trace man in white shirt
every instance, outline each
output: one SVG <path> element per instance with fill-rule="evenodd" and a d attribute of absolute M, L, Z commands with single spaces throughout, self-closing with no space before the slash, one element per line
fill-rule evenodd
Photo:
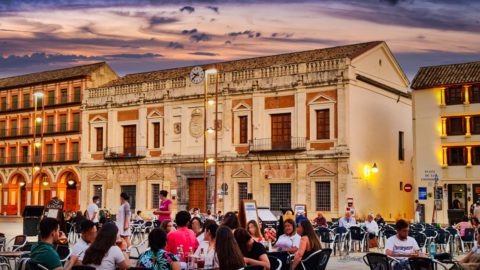
<path fill-rule="evenodd" d="M 406 221 L 401 219 L 397 222 L 395 226 L 397 234 L 391 237 L 386 241 L 385 246 L 385 254 L 389 256 L 394 257 L 402 262 L 395 265 L 394 269 L 408 269 L 408 257 L 416 257 L 420 256 L 420 249 L 415 239 L 409 236 L 409 225 Z"/>
<path fill-rule="evenodd" d="M 99 200 L 99 196 L 94 196 L 92 200 L 92 203 L 88 205 L 86 213 L 86 218 L 91 221 L 97 226 L 99 222 L 99 210 L 98 206 Z"/>
<path fill-rule="evenodd" d="M 373 239 L 374 237 L 378 236 L 379 229 L 378 225 L 374 220 L 373 214 L 368 214 L 367 217 L 367 221 L 366 219 L 365 226 L 366 230 L 369 234 L 369 239 Z"/>
<path fill-rule="evenodd" d="M 95 239 L 97 231 L 95 224 L 89 220 L 83 220 L 80 225 L 81 232 L 81 236 L 73 247 L 71 253 L 72 253 L 69 261 L 64 270 L 69 270 L 74 266 L 80 264 L 90 243 L 92 243 Z"/>
<path fill-rule="evenodd" d="M 352 226 L 356 226 L 356 222 L 355 218 L 351 216 L 351 212 L 349 211 L 348 210 L 345 214 L 345 216 L 340 219 L 339 222 L 339 227 L 342 227 L 347 229 L 351 227 Z"/>

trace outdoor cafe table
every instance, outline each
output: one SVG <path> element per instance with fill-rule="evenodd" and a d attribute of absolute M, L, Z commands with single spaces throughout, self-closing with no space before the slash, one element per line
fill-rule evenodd
<path fill-rule="evenodd" d="M 283 251 L 272 250 L 272 251 L 267 252 L 267 256 L 271 256 L 280 259 L 281 262 L 282 260 L 282 270 L 289 270 L 291 266 L 290 257 L 291 256 L 289 252 Z"/>
<path fill-rule="evenodd" d="M 29 251 L 12 251 L 10 252 L 0 252 L 0 257 L 11 258 L 19 258 L 30 253 Z"/>

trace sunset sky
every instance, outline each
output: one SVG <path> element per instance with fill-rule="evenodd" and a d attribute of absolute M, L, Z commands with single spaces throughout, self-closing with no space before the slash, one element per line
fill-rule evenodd
<path fill-rule="evenodd" d="M 166 68 L 320 48 L 377 40 L 385 40 L 411 80 L 420 66 L 460 62 L 480 61 L 480 0 L 332 0 L 310 1 L 217 1 L 201 0 L 197 1 L 137 0 L 82 1 L 78 0 L 0 0 L 0 78 L 9 76 L 106 60 L 121 75 Z"/>

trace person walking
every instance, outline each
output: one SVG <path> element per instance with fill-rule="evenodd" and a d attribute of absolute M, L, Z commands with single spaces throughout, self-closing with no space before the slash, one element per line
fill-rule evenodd
<path fill-rule="evenodd" d="M 131 212 L 130 205 L 128 201 L 129 199 L 129 195 L 123 192 L 120 195 L 120 200 L 121 204 L 118 210 L 116 218 L 116 224 L 118 228 L 120 237 L 124 239 L 127 242 L 128 248 L 131 244 L 129 238 L 131 234 L 130 226 Z"/>
<path fill-rule="evenodd" d="M 168 194 L 169 193 L 165 190 L 161 190 L 160 193 L 160 201 L 159 210 L 155 211 L 154 214 L 158 216 L 158 222 L 162 222 L 166 220 L 172 220 L 171 216 L 172 210 L 172 202 L 171 200 L 167 198 Z"/>

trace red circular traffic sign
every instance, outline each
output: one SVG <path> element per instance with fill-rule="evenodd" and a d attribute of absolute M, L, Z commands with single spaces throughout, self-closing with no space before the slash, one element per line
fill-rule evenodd
<path fill-rule="evenodd" d="M 409 192 L 411 192 L 413 188 L 411 184 L 405 184 L 404 189 L 404 191 Z"/>

